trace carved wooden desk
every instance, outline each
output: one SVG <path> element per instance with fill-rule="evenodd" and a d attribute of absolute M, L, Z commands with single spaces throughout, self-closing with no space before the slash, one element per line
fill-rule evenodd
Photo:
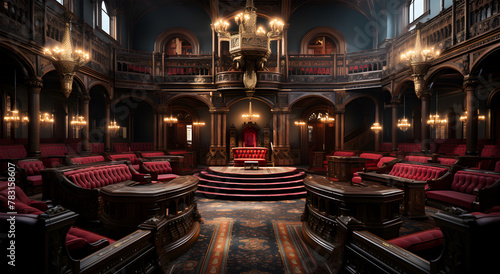
<path fill-rule="evenodd" d="M 366 159 L 354 156 L 344 157 L 346 156 L 327 156 L 328 164 L 328 176 L 329 180 L 351 182 L 353 175 L 353 171 L 355 172 L 361 170 L 365 165 Z"/>
<path fill-rule="evenodd" d="M 152 217 L 157 216 L 167 216 L 167 218 L 174 218 L 179 217 L 184 218 L 183 222 L 192 223 L 193 214 L 197 214 L 194 198 L 197 187 L 198 179 L 192 176 L 181 176 L 170 181 L 145 184 L 132 185 L 126 182 L 105 186 L 100 189 L 103 206 L 103 211 L 101 215 L 101 221 L 107 230 L 117 233 L 128 233 L 135 230 L 139 224 Z"/>
<path fill-rule="evenodd" d="M 335 218 L 338 216 L 350 216 L 354 217 L 360 221 L 366 226 L 367 230 L 383 238 L 388 239 L 399 236 L 399 230 L 402 224 L 400 209 L 400 205 L 403 199 L 403 191 L 376 183 L 359 185 L 354 186 L 347 182 L 337 182 L 331 181 L 322 176 L 309 175 L 304 180 L 305 187 L 307 191 L 307 197 L 306 204 L 303 216 L 303 230 L 304 236 L 312 246 L 318 245 L 327 250 L 332 251 L 337 228 Z"/>

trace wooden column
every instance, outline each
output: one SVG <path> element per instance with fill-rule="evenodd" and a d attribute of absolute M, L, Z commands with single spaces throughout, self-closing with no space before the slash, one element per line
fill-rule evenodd
<path fill-rule="evenodd" d="M 293 164 L 293 160 L 291 157 L 289 139 L 289 111 L 281 109 L 272 109 L 273 117 L 273 135 L 274 157 L 274 164 L 280 166 Z"/>
<path fill-rule="evenodd" d="M 336 120 L 335 127 L 335 150 L 341 150 L 340 139 L 340 114 L 337 112 L 335 112 L 335 122 Z"/>
<path fill-rule="evenodd" d="M 90 95 L 86 94 L 82 96 L 80 103 L 80 107 L 82 116 L 83 116 L 86 123 L 82 128 L 81 131 L 81 149 L 82 153 L 89 153 L 90 151 L 89 136 L 90 135 L 89 130 L 89 109 Z"/>
<path fill-rule="evenodd" d="M 464 77 L 464 87 L 466 94 L 466 108 L 467 112 L 466 131 L 466 155 L 478 155 L 478 123 L 477 106 L 475 98 L 475 90 L 479 83 L 476 78 L 469 76 Z"/>
<path fill-rule="evenodd" d="M 398 149 L 398 144 L 397 131 L 398 129 L 397 125 L 398 121 L 398 107 L 401 101 L 397 98 L 393 98 L 391 99 L 392 119 L 392 124 L 391 131 L 392 143 L 391 150 L 393 151 L 397 151 Z"/>
<path fill-rule="evenodd" d="M 335 113 L 335 119 L 336 123 L 335 128 L 335 150 L 343 150 L 344 148 L 344 139 L 345 113 L 345 109 L 336 108 Z"/>
<path fill-rule="evenodd" d="M 112 101 L 110 99 L 106 99 L 105 102 L 105 114 L 104 133 L 104 150 L 108 152 L 109 151 L 111 151 L 111 133 L 109 127 L 111 123 L 111 105 Z"/>
<path fill-rule="evenodd" d="M 39 77 L 32 77 L 27 80 L 26 84 L 28 87 L 28 105 L 29 119 L 30 121 L 28 127 L 28 156 L 40 156 L 41 152 L 40 151 L 40 92 L 43 85 L 43 80 Z"/>
<path fill-rule="evenodd" d="M 226 143 L 226 121 L 227 109 L 222 107 L 217 109 L 210 110 L 211 114 L 211 144 L 209 153 L 207 157 L 207 165 L 226 165 L 228 160 L 228 156 Z"/>
<path fill-rule="evenodd" d="M 422 94 L 420 98 L 421 102 L 421 148 L 422 152 L 429 153 L 430 151 L 430 141 L 431 143 L 430 134 L 430 129 L 428 124 L 427 123 L 430 113 L 430 104 L 431 94 L 427 91 Z"/>

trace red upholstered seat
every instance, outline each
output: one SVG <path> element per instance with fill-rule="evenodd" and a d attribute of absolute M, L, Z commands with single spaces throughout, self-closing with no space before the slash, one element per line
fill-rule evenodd
<path fill-rule="evenodd" d="M 94 188 L 99 188 L 104 186 L 121 182 L 132 179 L 132 175 L 128 166 L 124 164 L 119 164 L 119 165 L 95 167 L 75 170 L 65 172 L 64 175 L 75 184 L 83 188 L 93 189 Z"/>
<path fill-rule="evenodd" d="M 15 206 L 14 210 L 11 209 L 7 210 L 9 207 L 9 193 L 8 182 L 0 182 L 0 200 L 2 207 L 5 211 L 14 211 L 20 214 L 39 214 L 46 210 L 47 210 L 47 205 L 43 202 L 29 199 L 20 187 L 15 186 L 14 190 L 15 192 L 14 206 Z"/>
<path fill-rule="evenodd" d="M 439 228 L 435 228 L 433 229 L 427 230 L 411 234 L 388 240 L 388 242 L 414 253 L 430 249 L 442 245 L 444 241 L 443 234 Z"/>
<path fill-rule="evenodd" d="M 500 172 L 500 161 L 497 161 L 495 165 L 494 173 L 495 172 Z"/>
<path fill-rule="evenodd" d="M 154 144 L 152 143 L 131 143 L 130 146 L 130 150 L 133 151 L 149 151 L 154 150 Z"/>
<path fill-rule="evenodd" d="M 399 151 L 404 152 L 410 153 L 413 152 L 420 152 L 421 150 L 421 144 L 419 143 L 401 143 L 397 145 L 399 146 L 398 147 Z"/>
<path fill-rule="evenodd" d="M 104 157 L 102 156 L 87 156 L 85 157 L 77 157 L 71 158 L 71 161 L 76 164 L 86 164 L 105 161 Z"/>
<path fill-rule="evenodd" d="M 450 166 L 456 163 L 457 161 L 457 159 L 453 158 L 438 158 L 437 160 L 441 163 L 439 164 L 446 165 L 450 165 Z"/>
<path fill-rule="evenodd" d="M 154 152 L 145 152 L 141 153 L 142 157 L 146 158 L 149 157 L 164 156 L 165 154 L 165 153 L 161 151 L 158 151 Z"/>
<path fill-rule="evenodd" d="M 132 166 L 135 170 L 139 170 L 140 166 L 139 167 L 140 162 L 136 154 L 132 153 L 122 153 L 120 154 L 109 154 L 109 158 L 114 161 L 123 160 L 128 160 L 131 162 Z"/>
<path fill-rule="evenodd" d="M 22 160 L 17 162 L 17 166 L 21 169 L 23 169 L 26 173 L 26 178 L 23 178 L 29 186 L 38 187 L 36 186 L 41 186 L 43 183 L 42 177 L 39 170 L 43 170 L 45 167 L 43 162 L 38 160 L 33 160 L 29 159 L 31 160 Z"/>
<path fill-rule="evenodd" d="M 130 151 L 130 147 L 128 143 L 114 143 L 113 146 L 113 151 L 116 152 L 126 152 Z"/>
<path fill-rule="evenodd" d="M 485 173 L 468 171 L 457 171 L 454 175 L 451 185 L 447 186 L 430 185 L 430 189 L 426 192 L 427 198 L 453 205 L 459 206 L 469 210 L 473 209 L 473 204 L 476 200 L 475 191 L 477 189 L 483 189 L 492 185 L 500 179 L 500 174 Z"/>
<path fill-rule="evenodd" d="M 380 158 L 376 165 L 376 167 L 365 167 L 366 171 L 375 171 L 375 170 L 380 168 L 389 162 L 398 159 L 394 157 L 383 157 L 381 158 Z M 358 184 L 362 182 L 362 180 L 358 173 L 356 172 L 357 173 L 353 173 L 353 175 L 352 182 L 354 183 L 358 183 Z"/>
<path fill-rule="evenodd" d="M 251 147 L 245 148 L 241 147 L 239 148 L 233 148 L 233 157 L 234 161 L 233 165 L 236 166 L 244 166 L 244 162 L 247 161 L 257 161 L 259 162 L 259 166 L 267 166 L 266 157 L 268 149 L 267 148 Z"/>
<path fill-rule="evenodd" d="M 408 155 L 406 156 L 405 157 L 405 161 L 414 162 L 419 162 L 426 163 L 432 158 L 427 156 L 413 155 Z"/>
<path fill-rule="evenodd" d="M 427 166 L 410 164 L 402 163 L 396 163 L 388 174 L 394 176 L 408 179 L 412 179 L 421 181 L 425 181 L 433 179 L 437 179 L 446 173 L 447 169 L 438 167 Z"/>
<path fill-rule="evenodd" d="M 27 157 L 27 153 L 25 147 L 22 145 L 3 145 L 1 146 L 0 147 L 0 159 L 14 159 L 23 158 Z"/>

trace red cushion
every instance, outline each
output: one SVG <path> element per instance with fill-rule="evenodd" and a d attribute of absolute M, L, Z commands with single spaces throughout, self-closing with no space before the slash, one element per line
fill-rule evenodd
<path fill-rule="evenodd" d="M 435 228 L 428 230 L 419 232 L 388 240 L 388 242 L 398 246 L 407 250 L 411 252 L 417 252 L 425 250 L 442 245 L 444 240 L 443 234 L 439 228 Z"/>
<path fill-rule="evenodd" d="M 115 242 L 115 240 L 103 236 L 83 229 L 76 227 L 72 226 L 69 231 L 68 230 L 67 236 L 69 235 L 82 239 L 87 243 L 91 245 L 88 249 L 91 252 L 95 251 Z M 102 240 L 106 240 L 107 241 L 102 241 Z"/>
<path fill-rule="evenodd" d="M 101 162 L 105 161 L 104 157 L 102 156 L 89 156 L 85 157 L 79 157 L 71 158 L 71 161 L 75 163 L 76 164 L 85 164 L 97 162 Z"/>
<path fill-rule="evenodd" d="M 43 163 L 42 161 L 34 160 L 27 160 L 23 161 L 19 161 L 17 164 L 19 168 L 24 169 L 25 169 L 28 176 L 32 175 L 36 175 L 40 174 L 40 170 L 44 169 L 45 168 Z"/>
<path fill-rule="evenodd" d="M 500 179 L 500 175 L 471 172 L 463 171 L 459 171 L 455 173 L 453 183 L 452 181 L 451 189 L 460 192 L 469 194 L 473 194 L 474 189 L 482 189 L 491 185 L 495 182 Z"/>
<path fill-rule="evenodd" d="M 427 198 L 458 206 L 468 209 L 472 209 L 472 204 L 476 199 L 475 195 L 463 193 L 451 190 L 438 190 L 434 191 L 426 191 Z"/>
<path fill-rule="evenodd" d="M 32 185 L 36 187 L 36 186 L 40 186 L 44 184 L 43 183 L 42 175 L 36 175 L 32 176 L 28 176 L 27 178 L 29 182 L 30 181 Z"/>
<path fill-rule="evenodd" d="M 165 155 L 164 152 L 145 152 L 147 153 L 142 153 L 142 157 L 148 157 L 163 156 Z"/>
<path fill-rule="evenodd" d="M 5 146 L 0 146 L 0 159 L 10 159 L 23 158 L 27 157 L 27 153 L 25 147 L 22 145 L 3 145 Z"/>
<path fill-rule="evenodd" d="M 85 249 L 87 242 L 85 239 L 78 237 L 68 233 L 67 235 L 66 233 L 66 246 L 68 251 L 71 252 L 73 251 Z"/>
<path fill-rule="evenodd" d="M 168 181 L 174 179 L 178 177 L 178 175 L 174 174 L 160 174 L 159 176 L 158 174 L 157 180 L 162 181 Z"/>

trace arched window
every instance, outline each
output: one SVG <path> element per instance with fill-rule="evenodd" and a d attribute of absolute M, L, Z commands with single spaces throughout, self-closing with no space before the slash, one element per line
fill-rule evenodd
<path fill-rule="evenodd" d="M 317 27 L 310 30 L 302 37 L 300 49 L 300 54 L 312 54 L 316 55 L 329 54 L 342 54 L 346 52 L 346 44 L 345 40 L 343 36 L 340 32 L 335 29 L 328 27 L 321 26 L 323 27 Z"/>
<path fill-rule="evenodd" d="M 427 9 L 426 8 L 426 0 L 411 0 L 409 6 L 409 23 L 411 23 L 417 19 L 424 14 Z"/>
<path fill-rule="evenodd" d="M 62 5 L 64 5 L 64 2 L 63 4 L 64 0 L 55 0 Z"/>
<path fill-rule="evenodd" d="M 111 22 L 110 17 L 107 10 L 106 4 L 103 0 L 101 3 L 101 17 L 100 26 L 103 31 L 110 35 L 111 35 L 111 26 L 110 28 Z"/>

